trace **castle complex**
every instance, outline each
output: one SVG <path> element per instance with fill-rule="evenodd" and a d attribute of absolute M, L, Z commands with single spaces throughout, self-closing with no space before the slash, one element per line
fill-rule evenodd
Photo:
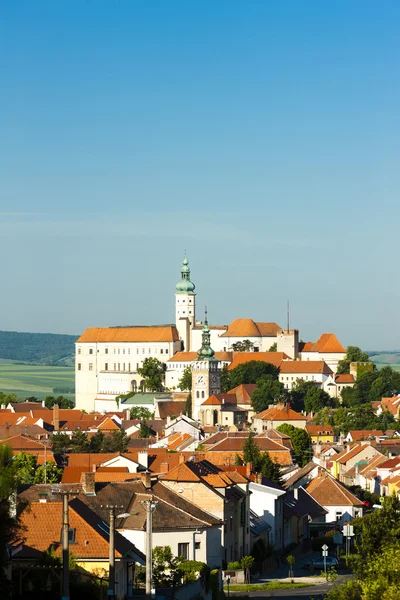
<path fill-rule="evenodd" d="M 300 360 L 324 361 L 332 372 L 336 372 L 337 363 L 343 358 L 345 351 L 333 334 L 323 334 L 316 344 L 300 344 L 298 330 L 283 329 L 273 322 L 257 322 L 247 318 L 236 319 L 229 325 L 209 325 L 206 317 L 204 323 L 196 319 L 196 302 L 195 285 L 191 280 L 189 263 L 185 255 L 181 269 L 181 280 L 176 284 L 175 297 L 175 324 L 151 326 L 88 328 L 76 342 L 76 407 L 90 412 L 112 410 L 116 407 L 115 398 L 120 395 L 144 390 L 144 382 L 138 371 L 146 358 L 153 357 L 165 364 L 165 388 L 179 392 L 179 381 L 186 366 L 193 365 L 193 415 L 196 419 L 201 403 L 211 395 L 220 391 L 219 377 L 222 366 L 232 364 L 240 359 L 240 355 L 246 354 L 245 360 L 254 353 L 253 359 L 266 360 L 271 351 L 278 352 L 283 360 L 292 362 Z M 243 344 L 252 352 L 236 352 Z"/>

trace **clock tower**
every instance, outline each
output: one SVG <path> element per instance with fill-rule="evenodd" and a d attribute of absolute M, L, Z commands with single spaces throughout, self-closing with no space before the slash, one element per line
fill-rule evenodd
<path fill-rule="evenodd" d="M 198 421 L 200 408 L 203 402 L 211 395 L 221 393 L 220 376 L 219 362 L 215 357 L 215 353 L 210 344 L 210 330 L 208 326 L 207 313 L 206 309 L 202 337 L 202 347 L 197 351 L 198 356 L 193 363 L 192 368 L 192 418 Z"/>

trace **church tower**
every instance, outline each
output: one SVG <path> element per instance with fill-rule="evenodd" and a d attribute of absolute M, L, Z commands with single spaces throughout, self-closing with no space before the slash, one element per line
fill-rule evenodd
<path fill-rule="evenodd" d="M 195 286 L 190 280 L 190 271 L 188 259 L 185 255 L 182 265 L 181 272 L 181 280 L 177 283 L 175 296 L 176 324 L 179 336 L 183 343 L 183 347 L 184 351 L 191 351 L 191 332 L 195 324 Z"/>
<path fill-rule="evenodd" d="M 206 310 L 204 325 L 202 335 L 202 346 L 198 351 L 196 360 L 192 363 L 192 418 L 196 420 L 199 419 L 199 414 L 202 404 L 207 398 L 213 394 L 217 394 L 221 393 L 219 361 L 215 357 L 215 353 L 210 344 L 210 330 L 208 326 L 207 312 Z"/>

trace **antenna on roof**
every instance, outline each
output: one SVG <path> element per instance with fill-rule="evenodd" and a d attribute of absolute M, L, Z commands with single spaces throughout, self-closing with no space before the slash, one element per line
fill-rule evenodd
<path fill-rule="evenodd" d="M 287 300 L 287 333 L 289 333 L 290 329 L 290 307 L 289 300 Z"/>

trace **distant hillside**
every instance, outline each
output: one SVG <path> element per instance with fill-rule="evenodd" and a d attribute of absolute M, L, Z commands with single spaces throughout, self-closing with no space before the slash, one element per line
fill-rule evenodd
<path fill-rule="evenodd" d="M 74 344 L 78 336 L 57 334 L 27 333 L 0 331 L 0 358 L 34 363 L 44 365 L 73 366 L 74 362 Z"/>
<path fill-rule="evenodd" d="M 400 351 L 381 351 L 379 352 L 369 352 L 369 357 L 374 363 L 379 364 L 391 365 L 400 364 Z"/>

